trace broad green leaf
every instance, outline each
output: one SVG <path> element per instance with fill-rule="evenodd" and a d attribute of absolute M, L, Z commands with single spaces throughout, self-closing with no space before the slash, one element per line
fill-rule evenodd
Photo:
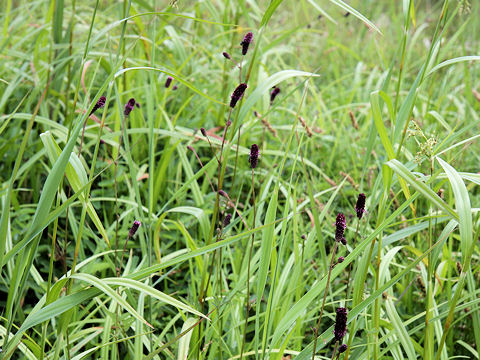
<path fill-rule="evenodd" d="M 187 360 L 190 343 L 190 341 L 193 331 L 188 331 L 185 335 L 180 338 L 178 348 L 178 353 L 177 360 Z M 181 330 L 181 333 L 185 332 L 197 322 L 194 318 L 187 318 L 184 323 Z"/>
<path fill-rule="evenodd" d="M 430 201 L 437 207 L 442 210 L 449 215 L 454 219 L 458 220 L 458 216 L 456 212 L 447 204 L 431 189 L 423 182 L 418 179 L 401 163 L 398 160 L 394 159 L 387 162 L 387 165 L 394 170 L 397 175 L 402 178 L 417 191 L 420 193 Z"/>
<path fill-rule="evenodd" d="M 112 285 L 121 286 L 128 288 L 137 290 L 155 298 L 160 301 L 196 315 L 202 317 L 206 318 L 206 316 L 194 309 L 190 306 L 185 304 L 178 300 L 164 293 L 159 291 L 154 288 L 143 283 L 132 279 L 124 278 L 112 278 L 114 277 L 102 279 L 101 281 L 108 285 Z"/>
<path fill-rule="evenodd" d="M 87 174 L 80 160 L 76 154 L 72 152 L 68 163 L 65 172 L 68 180 L 73 189 L 77 194 L 88 182 Z M 62 151 L 49 131 L 41 134 L 40 137 L 47 151 L 48 156 L 52 164 L 56 162 Z M 82 191 L 79 196 L 83 203 L 84 202 L 87 209 L 87 212 L 95 226 L 109 246 L 109 240 L 105 229 L 92 204 L 89 200 L 85 201 L 85 197 Z"/>

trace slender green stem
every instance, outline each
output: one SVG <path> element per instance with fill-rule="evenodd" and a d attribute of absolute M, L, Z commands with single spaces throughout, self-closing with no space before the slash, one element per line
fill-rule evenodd
<path fill-rule="evenodd" d="M 252 232 L 247 268 L 246 294 L 245 309 L 245 321 L 243 334 L 241 347 L 240 354 L 240 359 L 243 359 L 243 354 L 246 341 L 247 328 L 248 324 L 248 317 L 250 306 L 249 298 L 250 290 L 250 280 L 251 264 L 252 254 L 253 256 L 254 238 L 255 232 Z M 253 218 L 252 229 L 254 229 L 256 225 L 256 206 L 254 176 L 254 170 L 252 167 L 252 174 L 251 178 L 252 184 L 252 190 L 253 212 Z"/>
<path fill-rule="evenodd" d="M 333 248 L 331 257 L 330 266 L 328 270 L 328 275 L 327 282 L 325 288 L 319 317 L 317 321 L 317 323 L 314 329 L 314 342 L 312 356 L 312 360 L 315 360 L 316 350 L 318 337 L 318 333 L 322 318 L 325 304 L 330 282 L 331 274 L 334 264 L 334 263 L 336 252 L 338 245 L 338 241 L 335 241 L 334 248 Z"/>

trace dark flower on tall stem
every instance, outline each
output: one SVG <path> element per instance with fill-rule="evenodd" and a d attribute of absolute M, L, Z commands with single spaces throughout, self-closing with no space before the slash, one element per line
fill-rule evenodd
<path fill-rule="evenodd" d="M 137 220 L 135 220 L 133 224 L 128 233 L 129 237 L 133 237 L 137 231 L 141 224 L 141 222 Z"/>
<path fill-rule="evenodd" d="M 231 59 L 231 57 L 229 53 L 225 52 L 223 52 L 222 55 L 227 59 Z"/>
<path fill-rule="evenodd" d="M 248 32 L 244 37 L 242 42 L 240 44 L 242 47 L 242 55 L 246 55 L 248 51 L 249 46 L 253 39 L 253 34 L 252 32 Z"/>
<path fill-rule="evenodd" d="M 203 136 L 206 137 L 207 137 L 207 133 L 205 129 L 206 128 L 201 128 L 200 130 Z"/>
<path fill-rule="evenodd" d="M 230 107 L 233 108 L 235 107 L 237 103 L 242 97 L 244 93 L 247 88 L 247 84 L 243 83 L 239 84 L 232 94 L 231 97 Z"/>
<path fill-rule="evenodd" d="M 339 307 L 336 311 L 336 318 L 334 330 L 334 337 L 335 341 L 337 341 L 341 342 L 346 333 L 347 325 L 347 309 L 343 307 Z"/>
<path fill-rule="evenodd" d="M 223 227 L 225 227 L 229 225 L 231 220 L 232 216 L 231 214 L 227 214 L 224 219 L 223 222 Z"/>
<path fill-rule="evenodd" d="M 344 232 L 346 228 L 346 220 L 344 214 L 340 213 L 339 213 L 336 218 L 336 224 L 335 239 L 336 241 L 340 241 L 343 243 L 344 236 Z"/>
<path fill-rule="evenodd" d="M 173 80 L 173 77 L 169 76 L 168 76 L 165 83 L 165 88 L 169 88 Z"/>
<path fill-rule="evenodd" d="M 364 193 L 360 193 L 357 200 L 356 204 L 355 209 L 358 219 L 361 219 L 365 211 L 365 208 L 366 196 Z"/>
<path fill-rule="evenodd" d="M 280 88 L 276 87 L 274 87 L 270 94 L 270 103 L 272 104 L 277 95 L 280 93 Z"/>
<path fill-rule="evenodd" d="M 339 348 L 338 350 L 339 354 L 345 352 L 347 350 L 348 346 L 346 344 L 342 344 Z"/>
<path fill-rule="evenodd" d="M 252 169 L 254 169 L 258 166 L 259 149 L 256 143 L 251 146 L 250 152 L 249 161 Z"/>
<path fill-rule="evenodd" d="M 97 102 L 94 106 L 92 110 L 89 115 L 89 116 L 93 114 L 95 111 L 101 108 L 103 108 L 106 102 L 106 98 L 105 96 L 101 96 Z"/>
<path fill-rule="evenodd" d="M 133 110 L 136 104 L 136 102 L 134 98 L 132 98 L 131 97 L 125 106 L 124 110 L 124 114 L 125 116 L 129 116 L 130 112 Z"/>

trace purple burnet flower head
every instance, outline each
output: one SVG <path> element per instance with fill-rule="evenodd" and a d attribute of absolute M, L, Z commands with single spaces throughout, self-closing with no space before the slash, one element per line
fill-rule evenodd
<path fill-rule="evenodd" d="M 342 344 L 338 349 L 339 354 L 340 354 L 346 351 L 348 347 L 346 344 Z"/>
<path fill-rule="evenodd" d="M 279 88 L 275 86 L 271 92 L 270 95 L 270 103 L 274 103 L 273 102 L 276 97 L 280 92 L 280 88 Z"/>
<path fill-rule="evenodd" d="M 339 307 L 336 311 L 336 317 L 334 331 L 334 337 L 335 341 L 337 341 L 341 342 L 346 333 L 347 327 L 347 309 L 343 307 Z"/>
<path fill-rule="evenodd" d="M 343 243 L 342 239 L 344 239 L 344 232 L 346 228 L 346 221 L 345 217 L 343 213 L 338 213 L 337 217 L 336 218 L 336 224 L 335 239 L 336 241 L 340 241 Z"/>
<path fill-rule="evenodd" d="M 169 76 L 168 76 L 165 83 L 165 88 L 169 88 L 173 80 L 173 77 Z"/>
<path fill-rule="evenodd" d="M 247 88 L 247 84 L 243 83 L 239 84 L 241 85 L 238 85 L 232 94 L 231 97 L 230 107 L 233 108 L 235 107 L 237 103 L 242 97 L 244 93 Z"/>
<path fill-rule="evenodd" d="M 358 219 L 361 219 L 365 211 L 365 208 L 366 196 L 364 193 L 360 193 L 357 200 L 356 204 L 355 209 Z"/>
<path fill-rule="evenodd" d="M 340 256 L 337 261 L 338 263 L 342 263 L 344 261 L 344 257 L 342 256 Z"/>
<path fill-rule="evenodd" d="M 241 43 L 240 44 L 242 47 L 242 55 L 246 55 L 247 54 L 250 43 L 253 41 L 253 34 L 252 32 L 248 32 L 244 37 Z"/>
<path fill-rule="evenodd" d="M 137 220 L 135 220 L 133 224 L 128 233 L 129 237 L 133 237 L 137 231 L 140 226 L 141 226 L 141 222 Z"/>
<path fill-rule="evenodd" d="M 101 96 L 97 102 L 92 109 L 92 110 L 89 115 L 89 116 L 91 115 L 97 110 L 104 107 L 106 102 L 106 98 L 105 96 Z"/>
<path fill-rule="evenodd" d="M 219 195 L 224 197 L 228 199 L 228 197 L 227 193 L 223 190 L 219 190 L 218 193 Z"/>
<path fill-rule="evenodd" d="M 223 222 L 223 227 L 225 227 L 229 225 L 231 220 L 232 216 L 231 214 L 227 214 L 224 219 Z"/>
<path fill-rule="evenodd" d="M 222 55 L 227 59 L 231 59 L 231 57 L 229 53 L 225 52 L 223 52 Z"/>
<path fill-rule="evenodd" d="M 175 85 L 172 87 L 172 91 L 174 91 L 178 89 L 178 87 L 179 86 Z"/>
<path fill-rule="evenodd" d="M 252 169 L 254 169 L 258 166 L 259 149 L 257 145 L 258 144 L 253 144 L 250 150 L 249 161 Z"/>
<path fill-rule="evenodd" d="M 124 110 L 124 114 L 125 116 L 129 116 L 130 113 L 134 108 L 136 104 L 136 102 L 134 98 L 130 98 L 125 106 Z"/>
<path fill-rule="evenodd" d="M 202 127 L 200 130 L 203 136 L 206 137 L 207 137 L 207 133 L 205 129 L 205 128 Z"/>

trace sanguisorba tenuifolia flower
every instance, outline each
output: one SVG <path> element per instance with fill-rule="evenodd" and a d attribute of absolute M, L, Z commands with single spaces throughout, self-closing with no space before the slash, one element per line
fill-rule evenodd
<path fill-rule="evenodd" d="M 336 318 L 334 330 L 334 337 L 335 341 L 337 341 L 341 342 L 346 333 L 347 325 L 347 309 L 343 307 L 339 307 L 336 311 Z"/>
<path fill-rule="evenodd" d="M 336 223 L 335 240 L 338 241 L 344 242 L 344 232 L 346 228 L 346 221 L 345 217 L 343 213 L 339 213 L 336 218 Z"/>
<path fill-rule="evenodd" d="M 136 102 L 134 98 L 132 98 L 131 97 L 125 106 L 124 110 L 124 114 L 125 116 L 129 116 L 129 115 L 134 108 L 136 104 Z"/>
<path fill-rule="evenodd" d="M 231 59 L 231 57 L 229 53 L 225 52 L 223 52 L 222 55 L 227 59 Z"/>
<path fill-rule="evenodd" d="M 232 94 L 231 97 L 230 107 L 233 109 L 236 105 L 237 103 L 242 97 L 244 93 L 247 88 L 247 84 L 243 83 L 239 84 Z"/>
<path fill-rule="evenodd" d="M 280 92 L 280 88 L 276 87 L 274 87 L 270 94 L 270 103 L 274 103 L 273 102 L 276 97 Z"/>
<path fill-rule="evenodd" d="M 232 216 L 231 214 L 227 214 L 224 219 L 223 222 L 223 227 L 225 227 L 229 225 L 231 220 Z"/>
<path fill-rule="evenodd" d="M 252 32 L 248 32 L 244 37 L 241 43 L 240 44 L 242 47 L 242 55 L 246 55 L 247 54 L 250 43 L 253 41 L 253 34 Z"/>
<path fill-rule="evenodd" d="M 106 98 L 105 96 L 101 96 L 97 102 L 94 106 L 92 110 L 89 115 L 89 116 L 91 115 L 97 110 L 104 107 L 106 102 Z"/>
<path fill-rule="evenodd" d="M 346 344 L 342 344 L 339 348 L 338 350 L 340 354 L 341 353 L 342 353 L 346 351 L 348 347 Z"/>
<path fill-rule="evenodd" d="M 133 237 L 137 231 L 141 224 L 141 222 L 137 220 L 135 220 L 133 224 L 128 233 L 129 237 Z"/>
<path fill-rule="evenodd" d="M 356 204 L 355 209 L 358 219 L 361 219 L 365 211 L 365 208 L 366 196 L 364 193 L 360 193 L 357 200 Z"/>
<path fill-rule="evenodd" d="M 173 80 L 173 77 L 169 76 L 168 76 L 165 83 L 165 88 L 169 88 Z"/>
<path fill-rule="evenodd" d="M 251 168 L 254 169 L 256 168 L 258 164 L 259 150 L 259 149 L 256 143 L 251 146 L 249 160 Z"/>

